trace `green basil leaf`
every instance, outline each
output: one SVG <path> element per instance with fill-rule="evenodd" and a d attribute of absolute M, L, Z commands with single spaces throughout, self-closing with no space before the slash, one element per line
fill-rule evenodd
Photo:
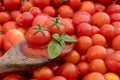
<path fill-rule="evenodd" d="M 65 42 L 62 40 L 59 42 L 63 49 L 65 46 Z"/>
<path fill-rule="evenodd" d="M 76 40 L 72 37 L 64 33 L 64 34 L 61 35 L 62 40 L 64 40 L 66 42 L 77 42 L 77 40 Z"/>
<path fill-rule="evenodd" d="M 59 42 L 62 40 L 59 34 L 53 34 L 52 37 Z"/>
<path fill-rule="evenodd" d="M 55 40 L 52 40 L 48 45 L 48 54 L 51 59 L 53 59 L 59 56 L 62 50 L 62 46 Z"/>

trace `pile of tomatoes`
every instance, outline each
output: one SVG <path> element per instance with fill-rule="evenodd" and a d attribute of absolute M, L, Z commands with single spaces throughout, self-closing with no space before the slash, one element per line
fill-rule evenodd
<path fill-rule="evenodd" d="M 0 56 L 2 57 L 6 51 L 7 51 L 16 44 L 24 40 L 28 43 L 25 49 L 25 53 L 29 57 L 45 57 L 51 59 L 57 59 L 52 62 L 35 68 L 23 71 L 16 71 L 5 73 L 0 74 L 0 79 L 3 80 L 120 80 L 120 4 L 120 0 L 0 0 Z"/>

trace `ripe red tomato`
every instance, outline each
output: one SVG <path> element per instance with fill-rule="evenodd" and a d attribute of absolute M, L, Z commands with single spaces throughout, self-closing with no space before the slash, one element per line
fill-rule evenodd
<path fill-rule="evenodd" d="M 73 16 L 74 12 L 72 8 L 70 6 L 66 5 L 63 5 L 59 7 L 57 11 L 58 13 L 58 15 L 59 13 L 61 17 L 66 18 L 71 18 Z"/>
<path fill-rule="evenodd" d="M 120 11 L 120 5 L 118 4 L 110 4 L 107 9 L 106 11 L 108 14 L 119 13 Z"/>
<path fill-rule="evenodd" d="M 25 12 L 23 13 L 16 18 L 16 23 L 24 27 L 31 27 L 32 26 L 32 22 L 34 18 L 34 16 L 29 12 Z"/>
<path fill-rule="evenodd" d="M 92 36 L 93 35 L 93 31 L 92 26 L 88 23 L 80 23 L 77 27 L 77 35 L 78 37 L 83 36 Z"/>
<path fill-rule="evenodd" d="M 44 66 L 42 67 L 41 67 L 37 69 L 35 69 L 35 71 L 33 73 L 33 78 L 40 80 L 50 80 L 50 77 L 51 79 L 54 75 L 53 72 L 49 67 L 45 66 Z"/>
<path fill-rule="evenodd" d="M 25 12 L 29 11 L 32 6 L 33 8 L 33 3 L 29 1 L 24 2 L 21 6 L 20 9 L 21 12 Z"/>
<path fill-rule="evenodd" d="M 70 20 L 66 18 L 62 18 L 64 19 L 61 19 L 61 23 L 62 21 L 65 28 L 65 32 L 70 35 L 73 35 L 75 32 L 75 30 L 74 26 Z"/>
<path fill-rule="evenodd" d="M 15 21 L 17 16 L 21 14 L 22 13 L 18 10 L 13 10 L 15 11 L 11 11 L 10 15 L 12 20 L 14 20 Z"/>
<path fill-rule="evenodd" d="M 91 38 L 88 36 L 82 36 L 80 37 L 79 37 L 75 47 L 79 52 L 84 51 L 84 52 L 89 48 L 91 47 L 93 43 Z"/>
<path fill-rule="evenodd" d="M 11 74 L 9 74 L 9 75 L 3 78 L 3 80 L 26 80 L 22 75 L 15 73 Z"/>
<path fill-rule="evenodd" d="M 85 11 L 91 14 L 94 14 L 95 12 L 95 6 L 93 2 L 91 1 L 83 1 L 81 4 L 80 10 L 81 10 Z"/>
<path fill-rule="evenodd" d="M 3 12 L 5 11 L 1 12 L 0 13 L 0 24 L 4 24 L 6 22 L 11 20 L 10 14 L 7 12 Z"/>
<path fill-rule="evenodd" d="M 80 9 L 81 4 L 81 0 L 68 0 L 67 4 L 74 10 L 76 11 L 76 10 Z"/>
<path fill-rule="evenodd" d="M 32 23 L 32 26 L 35 26 L 39 24 L 39 25 L 44 26 L 45 22 L 49 19 L 50 19 L 50 16 L 49 16 L 45 14 L 40 14 L 42 15 L 37 15 L 34 19 Z"/>
<path fill-rule="evenodd" d="M 45 27 L 49 30 L 51 34 L 57 33 L 60 34 L 65 33 L 65 29 L 64 25 L 61 21 L 60 16 L 57 17 L 52 19 L 47 20 L 45 24 Z"/>
<path fill-rule="evenodd" d="M 36 17 L 38 15 L 42 14 L 42 10 L 40 8 L 36 7 L 31 7 L 29 11 L 32 15 Z"/>
<path fill-rule="evenodd" d="M 54 7 L 52 6 L 48 6 L 43 9 L 43 13 L 45 13 L 52 17 L 55 17 L 56 15 L 56 11 Z"/>
<path fill-rule="evenodd" d="M 110 24 L 105 24 L 101 26 L 100 29 L 100 33 L 108 40 L 112 40 L 115 35 L 115 28 Z"/>
<path fill-rule="evenodd" d="M 48 44 L 50 42 L 51 38 L 51 34 L 46 30 L 39 25 L 35 26 L 27 31 L 25 35 L 25 37 L 29 45 L 34 46 L 44 46 Z"/>
<path fill-rule="evenodd" d="M 15 21 L 9 21 L 5 23 L 4 23 L 2 27 L 3 33 L 9 32 L 8 31 L 13 29 L 17 29 L 18 26 Z"/>
<path fill-rule="evenodd" d="M 75 12 L 72 19 L 74 25 L 76 26 L 83 22 L 85 22 L 90 23 L 91 15 L 87 12 L 79 10 L 80 11 Z"/>
<path fill-rule="evenodd" d="M 58 75 L 63 76 L 68 80 L 77 80 L 78 79 L 78 75 L 79 75 L 77 67 L 73 64 L 71 63 L 65 63 L 60 66 L 58 71 Z"/>
<path fill-rule="evenodd" d="M 98 26 L 99 27 L 100 27 L 104 24 L 109 24 L 111 20 L 109 15 L 107 13 L 103 12 L 96 12 L 96 13 L 92 15 L 91 19 L 91 23 Z"/>
<path fill-rule="evenodd" d="M 11 30 L 9 30 L 5 35 L 3 39 L 3 42 L 4 48 L 6 51 L 12 47 L 13 45 L 17 44 L 23 40 L 24 40 L 24 35 L 19 31 L 15 29 Z"/>
<path fill-rule="evenodd" d="M 38 7 L 42 9 L 45 8 L 45 7 L 50 5 L 50 0 L 33 0 L 33 2 L 34 6 Z"/>
<path fill-rule="evenodd" d="M 15 10 L 19 9 L 22 3 L 22 0 L 4 0 L 4 2 L 3 2 L 6 9 L 11 10 Z"/>

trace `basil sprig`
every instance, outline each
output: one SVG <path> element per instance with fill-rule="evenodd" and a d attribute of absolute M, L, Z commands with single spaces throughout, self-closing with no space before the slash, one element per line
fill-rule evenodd
<path fill-rule="evenodd" d="M 73 42 L 71 43 L 76 42 L 77 42 L 77 40 L 70 36 L 64 33 L 60 35 L 58 34 L 54 34 L 52 35 L 53 39 L 54 40 L 50 40 L 52 41 L 48 44 L 48 54 L 51 59 L 53 59 L 57 57 L 61 54 L 62 50 L 65 46 L 65 43 L 68 42 Z"/>

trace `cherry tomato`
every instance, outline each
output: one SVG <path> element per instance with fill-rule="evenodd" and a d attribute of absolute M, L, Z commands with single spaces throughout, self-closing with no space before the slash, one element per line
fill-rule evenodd
<path fill-rule="evenodd" d="M 11 74 L 10 74 L 4 78 L 2 79 L 5 80 L 26 80 L 22 75 L 15 73 Z"/>
<path fill-rule="evenodd" d="M 45 27 L 48 28 L 51 34 L 57 33 L 60 34 L 65 33 L 65 28 L 63 23 L 61 22 L 60 17 L 59 15 L 58 17 L 50 19 L 47 21 L 46 20 Z"/>
<path fill-rule="evenodd" d="M 6 9 L 11 10 L 15 10 L 19 9 L 22 3 L 22 0 L 4 0 L 4 2 L 3 2 Z"/>
<path fill-rule="evenodd" d="M 33 4 L 37 7 L 41 8 L 41 9 L 45 8 L 45 7 L 50 5 L 50 0 L 33 0 Z"/>
<path fill-rule="evenodd" d="M 81 0 L 68 0 L 67 4 L 74 10 L 76 11 L 76 10 L 80 9 L 81 4 Z"/>
<path fill-rule="evenodd" d="M 40 80 L 48 80 L 54 76 L 53 72 L 49 67 L 45 66 L 44 66 L 42 67 L 41 67 L 37 69 L 35 69 L 35 71 L 33 73 L 33 78 Z"/>
<path fill-rule="evenodd" d="M 21 14 L 16 18 L 16 23 L 22 26 L 27 27 L 31 27 L 32 26 L 32 22 L 34 18 L 34 16 L 29 12 L 25 12 Z"/>
<path fill-rule="evenodd" d="M 63 5 L 59 7 L 57 11 L 58 13 L 58 15 L 59 13 L 61 17 L 66 18 L 71 18 L 73 16 L 74 12 L 72 8 L 70 6 L 66 5 Z"/>
<path fill-rule="evenodd" d="M 79 75 L 77 67 L 73 64 L 71 63 L 65 63 L 61 65 L 58 71 L 58 75 L 63 76 L 68 80 L 77 80 L 78 78 L 78 73 Z M 69 74 L 68 75 L 68 73 L 69 73 Z"/>
<path fill-rule="evenodd" d="M 33 27 L 27 31 L 25 37 L 29 45 L 30 44 L 32 46 L 44 46 L 48 44 L 50 42 L 51 38 L 51 34 L 44 28 L 43 28 L 39 25 Z"/>

